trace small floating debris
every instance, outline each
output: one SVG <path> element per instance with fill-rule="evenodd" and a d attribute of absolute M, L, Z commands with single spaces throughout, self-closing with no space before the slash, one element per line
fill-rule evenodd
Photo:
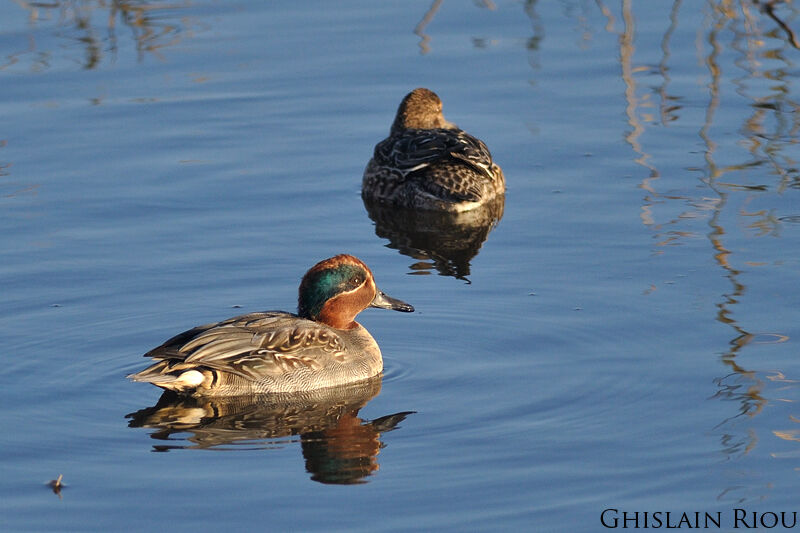
<path fill-rule="evenodd" d="M 48 482 L 47 485 L 52 489 L 54 493 L 60 496 L 61 490 L 63 486 L 62 480 L 63 478 L 63 474 L 59 474 L 57 478 Z"/>

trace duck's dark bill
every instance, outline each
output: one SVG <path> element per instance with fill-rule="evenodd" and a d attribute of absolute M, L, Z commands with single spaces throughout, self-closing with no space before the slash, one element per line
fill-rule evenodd
<path fill-rule="evenodd" d="M 390 309 L 405 312 L 414 312 L 414 307 L 400 300 L 390 297 L 382 292 L 381 291 L 377 291 L 376 295 L 370 305 L 370 307 L 373 307 L 385 309 Z"/>

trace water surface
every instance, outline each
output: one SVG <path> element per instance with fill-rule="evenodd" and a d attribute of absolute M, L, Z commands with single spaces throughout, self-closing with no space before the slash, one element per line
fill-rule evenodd
<path fill-rule="evenodd" d="M 3 343 L 0 526 L 8 531 L 152 529 L 168 524 L 173 531 L 236 529 L 385 531 L 544 530 L 599 531 L 602 509 L 721 513 L 724 529 L 733 528 L 733 510 L 796 511 L 800 428 L 797 403 L 800 264 L 800 176 L 797 8 L 780 2 L 770 12 L 742 2 L 456 2 L 250 4 L 57 2 L 51 5 L 2 4 L 0 106 L 5 126 L 0 137 L 0 337 Z M 192 326 L 255 310 L 294 309 L 299 278 L 317 260 L 345 251 L 369 263 L 384 291 L 415 305 L 414 315 L 368 310 L 360 318 L 382 347 L 387 371 L 374 388 L 341 400 L 295 404 L 255 401 L 221 405 L 162 397 L 157 389 L 123 379 L 146 364 L 140 354 Z M 385 136 L 402 95 L 420 85 L 440 94 L 447 118 L 486 141 L 508 178 L 505 202 L 468 221 L 372 210 L 360 198 L 360 177 L 375 143 Z M 64 485 L 57 496 L 46 483 L 61 473 Z"/>

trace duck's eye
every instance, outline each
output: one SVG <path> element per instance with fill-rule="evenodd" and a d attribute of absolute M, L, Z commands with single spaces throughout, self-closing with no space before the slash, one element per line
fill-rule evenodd
<path fill-rule="evenodd" d="M 358 286 L 362 284 L 363 280 L 360 276 L 357 276 L 352 279 L 352 281 L 353 285 Z"/>

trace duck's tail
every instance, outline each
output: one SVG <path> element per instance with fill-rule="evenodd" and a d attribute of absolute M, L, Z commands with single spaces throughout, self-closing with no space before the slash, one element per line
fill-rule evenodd
<path fill-rule="evenodd" d="M 210 372 L 206 372 L 194 368 L 186 369 L 173 368 L 169 361 L 162 360 L 139 372 L 128 375 L 127 378 L 137 382 L 147 382 L 164 389 L 180 393 L 191 393 L 210 379 Z"/>

